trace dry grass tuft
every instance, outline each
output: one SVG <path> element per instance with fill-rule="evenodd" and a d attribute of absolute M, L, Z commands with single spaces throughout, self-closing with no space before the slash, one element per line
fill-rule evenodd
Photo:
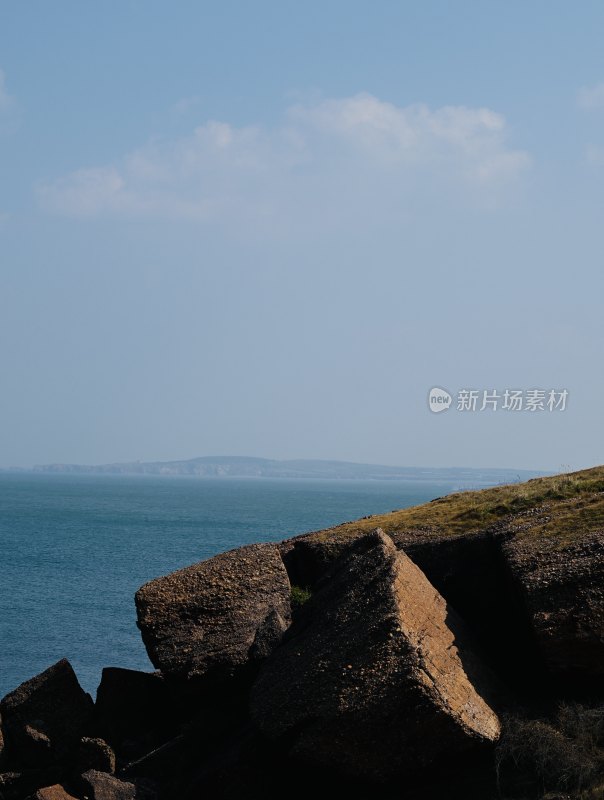
<path fill-rule="evenodd" d="M 505 720 L 502 736 L 497 748 L 496 763 L 498 783 L 504 796 L 511 798 L 541 798 L 566 796 L 575 800 L 604 800 L 604 707 L 589 707 L 578 705 L 563 705 L 554 720 L 529 720 L 510 716 Z"/>

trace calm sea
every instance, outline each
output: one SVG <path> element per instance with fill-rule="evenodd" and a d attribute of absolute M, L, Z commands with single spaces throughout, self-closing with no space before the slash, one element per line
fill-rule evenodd
<path fill-rule="evenodd" d="M 0 474 L 0 696 L 64 656 L 70 659 L 86 691 L 95 692 L 103 665 L 152 670 L 135 623 L 134 592 L 143 582 L 235 547 L 257 541 L 278 541 L 288 536 L 368 515 L 420 503 L 460 488 L 452 483 L 177 478 Z"/>

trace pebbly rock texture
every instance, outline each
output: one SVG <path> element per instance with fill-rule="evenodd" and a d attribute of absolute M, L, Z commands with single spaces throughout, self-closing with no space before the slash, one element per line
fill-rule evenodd
<path fill-rule="evenodd" d="M 136 786 L 132 783 L 121 781 L 114 777 L 98 771 L 90 770 L 82 775 L 81 779 L 83 786 L 84 796 L 90 800 L 135 800 L 137 797 Z"/>
<path fill-rule="evenodd" d="M 31 800 L 76 800 L 73 795 L 69 794 L 60 784 L 54 784 L 56 785 L 40 788 L 42 789 L 37 790 L 35 794 L 31 796 Z"/>
<path fill-rule="evenodd" d="M 92 700 L 82 689 L 69 662 L 64 659 L 37 676 L 24 683 L 0 701 L 0 710 L 6 743 L 6 758 L 12 769 L 32 769 L 45 767 L 66 757 L 76 749 L 90 722 L 93 708 Z"/>
<path fill-rule="evenodd" d="M 111 747 L 102 739 L 98 738 L 84 737 L 81 741 L 79 747 L 76 764 L 77 771 L 84 772 L 92 769 L 101 772 L 113 774 L 116 768 L 116 759 L 115 754 Z"/>
<path fill-rule="evenodd" d="M 274 608 L 257 629 L 253 643 L 247 655 L 251 661 L 261 660 L 267 658 L 270 654 L 281 641 L 285 632 L 289 625 L 290 620 L 285 618 Z"/>
<path fill-rule="evenodd" d="M 276 612 L 287 625 L 290 619 L 290 583 L 277 546 L 270 544 L 258 544 L 239 548 L 148 583 L 135 594 L 139 628 L 152 663 L 165 674 L 183 677 L 194 677 L 217 671 L 229 672 L 248 663 L 248 655 L 259 631 Z"/>
<path fill-rule="evenodd" d="M 571 542 L 555 537 L 535 541 L 529 536 L 517 536 L 508 540 L 502 547 L 512 573 L 521 588 L 530 622 L 547 668 L 556 681 L 566 687 L 583 685 L 589 694 L 598 688 L 601 694 L 604 684 L 604 532 L 597 531 Z"/>
<path fill-rule="evenodd" d="M 500 729 L 498 718 L 475 687 L 489 678 L 468 646 L 461 621 L 407 556 L 397 551 L 391 539 L 378 530 L 359 538 L 299 614 L 281 646 L 269 657 L 251 693 L 252 716 L 262 731 L 273 739 L 287 738 L 295 755 L 305 761 L 337 769 L 345 774 L 385 781 L 444 758 L 449 758 L 497 740 Z"/>

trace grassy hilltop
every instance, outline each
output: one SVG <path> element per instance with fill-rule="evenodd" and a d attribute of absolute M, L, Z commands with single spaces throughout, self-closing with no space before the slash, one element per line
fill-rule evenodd
<path fill-rule="evenodd" d="M 524 530 L 518 532 L 518 536 L 530 536 L 541 541 L 548 539 L 562 545 L 573 540 L 576 534 L 604 528 L 604 465 L 571 473 L 532 479 L 523 483 L 505 485 L 476 491 L 464 491 L 439 498 L 425 504 L 349 522 L 324 531 L 325 538 L 337 531 L 338 536 L 381 527 L 388 534 L 400 534 L 417 532 L 432 533 L 437 537 L 455 536 L 482 530 L 496 524 L 521 524 Z"/>

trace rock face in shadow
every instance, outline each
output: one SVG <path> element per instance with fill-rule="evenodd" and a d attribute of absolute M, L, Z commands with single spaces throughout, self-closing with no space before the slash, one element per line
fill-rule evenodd
<path fill-rule="evenodd" d="M 67 756 L 76 749 L 90 722 L 93 708 L 92 700 L 82 689 L 69 662 L 64 659 L 37 676 L 23 683 L 0 702 L 0 710 L 6 743 L 6 760 L 16 769 L 32 769 L 45 767 Z"/>
<path fill-rule="evenodd" d="M 97 738 L 83 737 L 80 742 L 76 763 L 76 769 L 81 772 L 85 772 L 91 769 L 111 774 L 115 773 L 116 765 L 116 758 L 113 750 L 102 738 Z"/>
<path fill-rule="evenodd" d="M 476 679 L 489 680 L 467 644 L 461 621 L 407 556 L 397 551 L 391 539 L 378 530 L 359 539 L 305 606 L 280 647 L 270 656 L 253 688 L 251 700 L 252 717 L 264 733 L 272 738 L 289 740 L 290 752 L 311 763 L 334 767 L 346 774 L 385 781 L 443 758 L 448 758 L 496 741 L 500 728 L 497 716 L 476 689 Z"/>
<path fill-rule="evenodd" d="M 315 531 L 297 536 L 284 541 L 279 545 L 281 554 L 292 583 L 301 587 L 314 587 L 321 579 L 327 575 L 339 558 L 348 552 L 352 543 L 365 536 L 367 532 L 362 530 L 353 532 L 344 529 L 340 531 L 338 527 L 325 531 Z"/>
<path fill-rule="evenodd" d="M 513 537 L 504 544 L 503 550 L 513 575 L 521 589 L 529 619 L 546 667 L 558 683 L 564 687 L 583 685 L 587 693 L 599 688 L 601 694 L 604 683 L 604 532 L 594 532 L 571 543 L 555 540 L 534 542 L 530 538 Z"/>
<path fill-rule="evenodd" d="M 422 571 L 437 590 L 461 616 L 479 645 L 484 660 L 516 699 L 523 702 L 530 702 L 548 693 L 549 688 L 544 661 L 539 652 L 525 603 L 519 588 L 511 573 L 501 547 L 509 536 L 496 529 L 456 536 L 437 536 L 421 531 L 392 532 L 392 538 L 398 549 L 402 549 Z"/>
<path fill-rule="evenodd" d="M 218 671 L 227 672 L 247 664 L 249 652 L 260 628 L 274 628 L 269 620 L 276 614 L 287 624 L 290 619 L 290 582 L 277 546 L 270 544 L 257 544 L 231 551 L 146 584 L 136 594 L 138 624 L 152 663 L 165 674 L 192 677 Z"/>
<path fill-rule="evenodd" d="M 139 790 L 134 783 L 122 781 L 105 773 L 91 770 L 82 775 L 81 780 L 86 797 L 90 800 L 138 800 L 147 800 L 153 800 L 154 796 L 153 793 L 143 790 Z"/>
<path fill-rule="evenodd" d="M 95 710 L 96 724 L 100 733 L 112 747 L 128 760 L 133 760 L 152 750 L 172 737 L 177 731 L 174 721 L 174 705 L 166 679 L 160 673 L 148 673 L 120 668 L 110 667 L 104 669 L 97 693 Z"/>

